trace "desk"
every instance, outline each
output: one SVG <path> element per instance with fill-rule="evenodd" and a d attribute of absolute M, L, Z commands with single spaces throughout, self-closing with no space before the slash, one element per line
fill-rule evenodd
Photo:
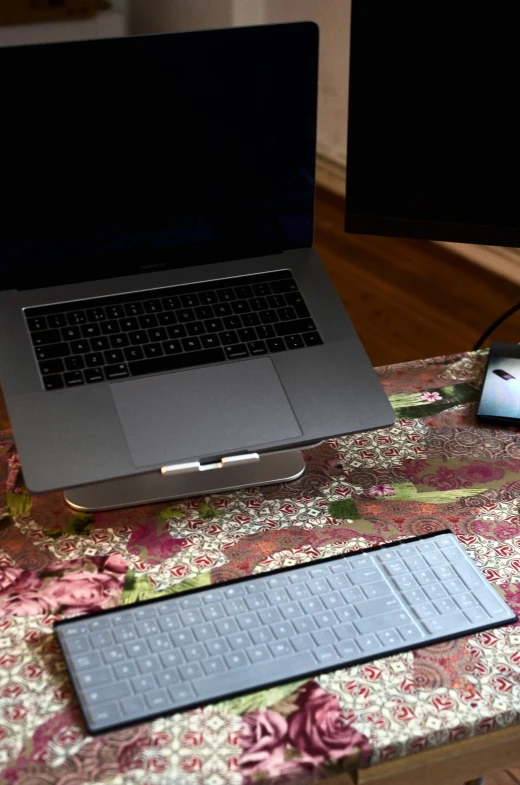
<path fill-rule="evenodd" d="M 451 527 L 512 608 L 520 615 L 520 440 L 517 429 L 478 426 L 474 414 L 486 355 L 477 352 L 380 368 L 378 372 L 399 418 L 393 428 L 333 440 L 307 453 L 307 472 L 296 483 L 107 513 L 79 516 L 66 508 L 59 493 L 32 498 L 23 486 L 10 432 L 0 433 L 0 773 L 0 782 L 15 784 L 78 785 L 82 783 L 160 783 L 222 785 L 260 782 L 271 785 L 293 776 L 300 785 L 310 776 L 336 783 L 442 782 L 447 785 L 520 763 L 520 627 L 508 627 L 320 676 L 308 682 L 278 688 L 92 739 L 86 736 L 52 631 L 52 622 L 61 616 L 106 607 L 301 562 L 403 537 Z"/>

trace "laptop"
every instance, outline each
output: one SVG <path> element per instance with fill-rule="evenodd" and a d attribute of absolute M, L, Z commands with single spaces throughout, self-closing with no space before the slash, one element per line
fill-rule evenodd
<path fill-rule="evenodd" d="M 4 74 L 1 178 L 4 203 L 0 217 L 0 376 L 27 487 L 35 493 L 149 473 L 194 460 L 204 466 L 229 457 L 303 448 L 333 436 L 391 425 L 395 416 L 319 257 L 313 248 L 318 56 L 318 29 L 312 22 L 0 49 L 0 70 Z"/>

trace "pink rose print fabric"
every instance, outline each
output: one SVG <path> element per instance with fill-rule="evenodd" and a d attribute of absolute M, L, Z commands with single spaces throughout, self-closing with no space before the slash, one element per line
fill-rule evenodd
<path fill-rule="evenodd" d="M 0 783 L 11 785 L 243 785 L 326 782 L 329 777 L 516 724 L 520 717 L 520 625 L 492 629 L 434 646 L 327 673 L 293 684 L 283 685 L 93 738 L 87 734 L 53 629 L 55 621 L 195 588 L 443 529 L 452 530 L 500 595 L 520 616 L 520 432 L 513 426 L 498 428 L 477 422 L 476 408 L 487 353 L 481 351 L 381 368 L 377 371 L 396 413 L 395 426 L 331 440 L 305 453 L 306 472 L 295 482 L 101 513 L 79 514 L 66 506 L 60 493 L 32 496 L 27 489 L 11 432 L 0 432 Z"/>

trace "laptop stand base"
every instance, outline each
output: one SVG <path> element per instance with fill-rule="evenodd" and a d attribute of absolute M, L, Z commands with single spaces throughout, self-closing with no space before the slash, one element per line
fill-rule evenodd
<path fill-rule="evenodd" d="M 222 493 L 242 488 L 292 481 L 298 479 L 305 471 L 305 461 L 300 451 L 288 451 L 261 455 L 259 460 L 251 464 L 229 466 L 209 471 L 199 471 L 187 474 L 173 475 L 164 475 L 158 471 L 137 476 L 121 478 L 79 487 L 64 491 L 64 498 L 68 505 L 78 511 L 93 512 L 163 502 L 186 497 Z"/>

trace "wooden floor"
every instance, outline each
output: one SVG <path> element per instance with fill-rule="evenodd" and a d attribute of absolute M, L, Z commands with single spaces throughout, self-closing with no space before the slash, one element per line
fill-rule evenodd
<path fill-rule="evenodd" d="M 315 246 L 328 270 L 372 363 L 376 366 L 471 349 L 482 333 L 497 317 L 520 299 L 520 287 L 509 282 L 427 241 L 421 241 L 345 234 L 343 227 L 343 203 L 339 197 L 320 189 L 317 193 Z M 496 340 L 520 342 L 520 312 L 494 334 Z M 7 420 L 0 394 L 0 427 L 6 427 Z"/>
<path fill-rule="evenodd" d="M 343 229 L 343 203 L 338 197 L 320 190 L 317 198 L 315 246 L 327 268 L 365 348 L 375 366 L 468 350 L 472 348 L 487 327 L 512 305 L 520 301 L 520 287 L 461 258 L 441 247 L 426 241 L 356 235 L 346 235 Z M 520 312 L 494 334 L 494 340 L 520 342 Z"/>

